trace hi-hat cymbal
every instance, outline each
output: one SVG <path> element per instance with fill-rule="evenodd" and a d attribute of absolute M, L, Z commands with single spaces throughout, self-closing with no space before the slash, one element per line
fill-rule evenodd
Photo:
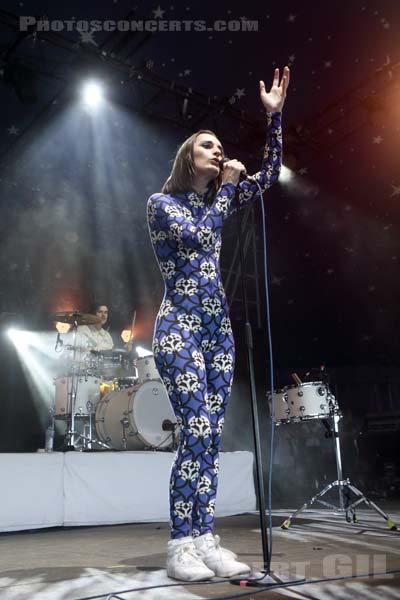
<path fill-rule="evenodd" d="M 68 311 L 64 312 L 56 313 L 50 315 L 51 320 L 72 324 L 76 322 L 79 325 L 92 325 L 101 323 L 101 318 L 95 315 L 89 314 L 85 314 L 78 311 Z"/>

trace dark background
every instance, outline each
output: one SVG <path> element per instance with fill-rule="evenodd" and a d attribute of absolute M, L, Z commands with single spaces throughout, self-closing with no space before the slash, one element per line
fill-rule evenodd
<path fill-rule="evenodd" d="M 33 451 L 42 446 L 51 395 L 50 374 L 55 331 L 49 315 L 56 310 L 87 309 L 94 299 L 110 304 L 110 326 L 116 343 L 137 310 L 136 342 L 150 348 L 153 324 L 164 289 L 149 242 L 145 214 L 147 197 L 159 189 L 168 174 L 176 147 L 192 131 L 210 126 L 222 140 L 228 155 L 242 159 L 251 171 L 259 165 L 265 128 L 258 96 L 259 78 L 270 84 L 274 67 L 291 66 L 292 78 L 284 115 L 284 164 L 292 170 L 292 180 L 279 182 L 266 198 L 272 335 L 277 388 L 292 383 L 291 372 L 305 373 L 325 363 L 342 410 L 347 464 L 371 491 L 377 486 L 386 495 L 398 494 L 399 322 L 400 82 L 400 4 L 395 0 L 335 1 L 318 6 L 315 2 L 244 3 L 227 2 L 173 3 L 110 1 L 93 3 L 3 2 L 0 11 L 0 247 L 1 400 L 0 450 L 4 452 Z M 19 15 L 62 19 L 157 19 L 170 20 L 257 20 L 259 31 L 127 33 L 97 32 L 85 37 L 74 31 L 20 33 L 18 23 Z M 238 358 L 236 380 L 225 429 L 225 450 L 252 448 L 246 360 L 242 338 L 243 310 L 239 288 L 234 291 L 236 224 L 232 221 L 225 228 L 222 262 L 237 343 Z M 297 478 L 307 490 L 329 476 L 332 453 L 317 422 L 278 429 L 276 450 L 277 494 L 288 490 L 283 481 Z M 263 431 L 267 432 L 268 359 L 262 273 L 261 214 L 257 206 L 244 235 L 253 236 L 246 259 L 246 283 L 255 338 L 255 357 Z M 108 98 L 99 111 L 88 111 L 79 98 L 80 87 L 88 77 L 102 80 Z M 43 347 L 14 347 L 6 332 L 12 326 L 36 333 Z M 384 425 L 374 422 L 371 413 L 387 419 Z M 300 467 L 302 451 L 311 460 Z M 261 297 L 257 302 L 256 279 Z"/>

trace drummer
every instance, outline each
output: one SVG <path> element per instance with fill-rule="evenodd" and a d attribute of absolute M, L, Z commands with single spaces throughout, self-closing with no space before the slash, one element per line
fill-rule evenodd
<path fill-rule="evenodd" d="M 109 332 L 104 328 L 108 320 L 109 312 L 109 308 L 107 304 L 96 303 L 90 308 L 90 313 L 96 316 L 100 319 L 98 323 L 89 325 L 80 325 L 77 329 L 77 345 L 82 348 L 86 348 L 90 350 L 98 351 L 111 350 L 114 345 L 113 340 Z"/>

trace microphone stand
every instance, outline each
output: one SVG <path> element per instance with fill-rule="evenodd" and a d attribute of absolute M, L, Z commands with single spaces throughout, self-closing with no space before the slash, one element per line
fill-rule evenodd
<path fill-rule="evenodd" d="M 285 573 L 284 577 L 271 571 L 271 557 L 268 542 L 268 530 L 266 518 L 266 510 L 264 486 L 264 478 L 262 464 L 262 455 L 260 437 L 260 427 L 257 401 L 254 369 L 253 342 L 252 330 L 250 322 L 245 282 L 245 275 L 242 236 L 242 221 L 238 209 L 237 216 L 239 255 L 239 263 L 242 299 L 244 307 L 245 327 L 244 333 L 247 355 L 252 416 L 252 426 L 254 439 L 255 473 L 256 490 L 259 507 L 259 516 L 263 557 L 263 568 L 259 571 L 252 570 L 249 576 L 231 580 L 231 584 L 253 587 L 262 587 L 277 586 L 284 582 L 303 581 L 305 578 L 294 578 Z M 258 193 L 262 197 L 261 188 Z"/>

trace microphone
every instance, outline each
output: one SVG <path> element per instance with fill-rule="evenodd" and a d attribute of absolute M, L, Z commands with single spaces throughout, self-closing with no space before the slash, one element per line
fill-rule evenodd
<path fill-rule="evenodd" d="M 246 171 L 244 169 L 240 174 L 239 181 L 243 181 L 247 180 L 250 181 L 254 181 L 252 176 L 248 175 Z M 230 159 L 227 157 L 225 157 L 219 161 L 219 165 L 221 170 L 223 171 L 224 167 L 224 164 L 228 162 Z"/>
<path fill-rule="evenodd" d="M 61 348 L 64 344 L 63 340 L 62 340 L 59 332 L 57 332 L 57 337 L 55 347 L 54 349 L 56 353 L 57 352 L 59 347 Z"/>

